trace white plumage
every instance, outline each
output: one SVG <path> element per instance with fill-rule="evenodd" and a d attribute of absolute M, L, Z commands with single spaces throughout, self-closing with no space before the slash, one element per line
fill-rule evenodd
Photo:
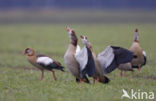
<path fill-rule="evenodd" d="M 107 68 L 112 62 L 114 58 L 114 53 L 112 47 L 108 46 L 104 51 L 99 54 L 98 55 L 97 59 L 98 59 L 103 69 Z"/>
<path fill-rule="evenodd" d="M 51 58 L 47 57 L 38 57 L 36 61 L 37 61 L 37 63 L 41 64 L 48 65 L 54 62 L 53 61 Z"/>
<path fill-rule="evenodd" d="M 75 58 L 79 64 L 80 65 L 80 69 L 83 70 L 87 64 L 88 60 L 88 56 L 87 49 L 85 46 L 84 49 L 83 47 L 81 51 L 80 49 L 80 53 L 79 51 L 76 55 L 75 53 Z"/>
<path fill-rule="evenodd" d="M 147 52 L 143 51 L 143 54 L 146 58 L 146 53 Z"/>
<path fill-rule="evenodd" d="M 75 55 L 79 54 L 79 53 L 81 50 L 80 46 L 78 44 L 77 46 Z"/>

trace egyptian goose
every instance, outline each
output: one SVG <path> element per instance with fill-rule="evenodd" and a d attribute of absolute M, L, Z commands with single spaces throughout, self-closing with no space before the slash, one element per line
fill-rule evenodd
<path fill-rule="evenodd" d="M 31 48 L 26 48 L 24 52 L 24 54 L 28 55 L 27 56 L 27 60 L 33 65 L 39 69 L 40 69 L 42 74 L 41 75 L 41 80 L 43 80 L 44 76 L 44 70 L 48 70 L 52 72 L 54 79 L 54 80 L 58 80 L 57 79 L 55 75 L 54 69 L 60 70 L 64 72 L 64 71 L 63 67 L 64 69 L 63 65 L 62 67 L 60 63 L 47 56 L 43 55 L 36 55 L 34 50 Z"/>
<path fill-rule="evenodd" d="M 141 46 L 140 48 L 139 40 L 139 36 L 138 29 L 136 29 L 134 35 L 134 41 L 129 49 L 129 50 L 133 52 L 134 56 L 133 60 L 131 62 L 133 68 L 138 68 L 138 70 L 141 70 L 141 67 L 146 64 L 146 52 L 142 50 Z"/>
<path fill-rule="evenodd" d="M 133 68 L 137 68 L 140 72 L 142 65 L 143 67 L 146 63 L 146 52 L 142 50 L 141 46 L 140 48 L 139 40 L 139 36 L 138 29 L 136 29 L 134 35 L 134 41 L 129 49 L 132 53 L 133 51 L 133 58 L 131 62 L 125 64 L 121 64 L 118 68 L 120 71 L 121 69 L 120 76 L 122 76 L 122 74 L 123 76 L 122 71 L 124 71 L 124 77 L 126 75 L 126 71 L 133 71 Z"/>
<path fill-rule="evenodd" d="M 93 51 L 91 43 L 87 40 L 87 37 L 83 36 L 81 36 L 81 38 L 84 45 L 85 43 L 87 47 L 89 47 L 92 52 L 94 59 L 94 61 L 96 65 L 96 74 L 94 75 L 94 79 L 99 80 L 99 82 L 103 82 L 103 83 L 107 81 L 108 83 L 109 79 L 104 75 L 109 73 L 111 72 L 115 69 L 121 64 L 126 63 L 131 61 L 133 57 L 133 53 L 129 51 L 126 49 L 119 47 L 112 46 L 108 46 L 105 50 L 96 56 L 94 52 Z M 103 79 L 104 78 L 106 79 Z"/>
<path fill-rule="evenodd" d="M 78 58 L 77 52 L 76 54 L 77 48 L 78 39 L 74 30 L 68 27 L 66 29 L 70 38 L 70 43 L 66 52 L 64 56 L 64 61 L 66 66 L 71 74 L 75 77 L 76 77 L 76 82 L 84 82 L 89 83 L 89 81 L 87 77 L 84 72 L 87 72 L 82 70 L 86 69 L 84 68 L 86 67 L 82 68 L 76 59 L 76 55 Z"/>
<path fill-rule="evenodd" d="M 118 68 L 120 71 L 120 75 L 122 78 L 123 74 L 123 70 L 124 72 L 124 76 L 126 76 L 126 71 L 133 71 L 131 72 L 135 71 L 133 70 L 131 62 L 127 62 L 129 63 L 121 64 L 120 64 Z"/>
<path fill-rule="evenodd" d="M 93 76 L 94 84 L 96 80 L 97 83 L 98 81 L 102 83 L 108 83 L 110 81 L 109 78 L 108 78 L 105 76 L 103 71 L 98 60 L 97 59 L 96 55 L 93 50 L 92 45 L 87 39 L 87 37 L 83 35 L 80 36 L 80 37 L 82 41 L 82 42 L 85 46 L 89 48 L 92 53 L 93 58 L 95 63 L 95 67 L 96 71 L 94 75 Z"/>

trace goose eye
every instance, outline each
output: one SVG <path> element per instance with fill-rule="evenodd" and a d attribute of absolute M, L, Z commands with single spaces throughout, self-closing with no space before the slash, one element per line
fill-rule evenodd
<path fill-rule="evenodd" d="M 27 49 L 27 53 L 30 53 L 31 52 L 30 48 L 28 51 Z"/>
<path fill-rule="evenodd" d="M 81 39 L 85 39 L 84 38 L 81 34 L 80 38 L 81 36 Z"/>
<path fill-rule="evenodd" d="M 137 55 L 132 56 L 135 58 L 137 58 Z"/>

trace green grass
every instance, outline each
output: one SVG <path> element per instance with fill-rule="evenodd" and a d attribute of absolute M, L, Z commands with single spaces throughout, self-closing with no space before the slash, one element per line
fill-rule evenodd
<path fill-rule="evenodd" d="M 156 39 L 155 41 L 156 36 L 155 32 L 156 32 L 155 24 L 121 24 L 72 24 L 68 26 L 72 27 L 76 32 L 78 37 L 82 34 L 86 35 L 91 43 L 92 41 L 94 52 L 98 53 L 104 50 L 108 45 L 112 45 L 121 46 L 125 48 L 129 48 L 132 43 L 133 39 L 133 35 L 135 28 L 139 28 L 140 38 L 140 43 L 142 47 L 147 53 L 148 58 L 148 62 L 146 66 L 139 72 L 136 70 L 132 76 L 130 72 L 128 72 L 126 77 L 121 78 L 119 75 L 120 71 L 116 70 L 108 75 L 111 80 L 110 84 L 99 84 L 101 83 L 93 84 L 77 84 L 73 76 L 67 72 L 63 73 L 59 71 L 56 73 L 58 80 L 55 82 L 50 72 L 45 72 L 45 77 L 43 81 L 40 81 L 41 72 L 33 69 L 34 67 L 27 62 L 26 58 L 23 54 L 24 49 L 28 47 L 34 48 L 37 52 L 48 55 L 59 61 L 64 65 L 63 57 L 66 50 L 68 46 L 69 40 L 68 34 L 65 30 L 65 24 L 8 24 L 0 25 L 0 101 L 121 101 L 122 89 L 126 89 L 128 92 L 132 88 L 136 90 L 147 91 L 147 92 L 152 91 L 156 94 L 156 76 L 156 60 L 156 46 L 155 48 Z M 23 69 L 23 67 L 32 68 L 30 69 Z M 78 43 L 82 46 L 80 39 Z M 129 101 L 125 97 L 124 101 Z"/>

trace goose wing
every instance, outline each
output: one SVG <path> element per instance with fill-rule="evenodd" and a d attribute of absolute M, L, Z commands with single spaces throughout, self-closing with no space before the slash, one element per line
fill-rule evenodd
<path fill-rule="evenodd" d="M 89 48 L 85 47 L 79 52 L 79 53 L 75 55 L 75 57 L 80 66 L 81 75 L 82 77 L 86 75 L 86 74 L 91 77 L 91 75 L 92 77 L 94 73 L 95 75 L 95 63 L 91 52 Z"/>
<path fill-rule="evenodd" d="M 39 65 L 46 66 L 47 66 L 54 62 L 54 60 L 49 57 L 45 56 L 40 56 L 42 57 L 38 57 L 36 61 Z"/>
<path fill-rule="evenodd" d="M 133 57 L 133 53 L 126 49 L 120 47 L 112 46 L 108 46 L 105 50 L 98 55 L 97 58 L 105 74 L 109 73 L 113 71 L 115 69 L 121 64 L 126 63 L 131 61 Z"/>
<path fill-rule="evenodd" d="M 78 45 L 77 44 L 76 51 L 75 55 L 79 54 L 80 50 L 81 52 L 81 47 Z"/>

